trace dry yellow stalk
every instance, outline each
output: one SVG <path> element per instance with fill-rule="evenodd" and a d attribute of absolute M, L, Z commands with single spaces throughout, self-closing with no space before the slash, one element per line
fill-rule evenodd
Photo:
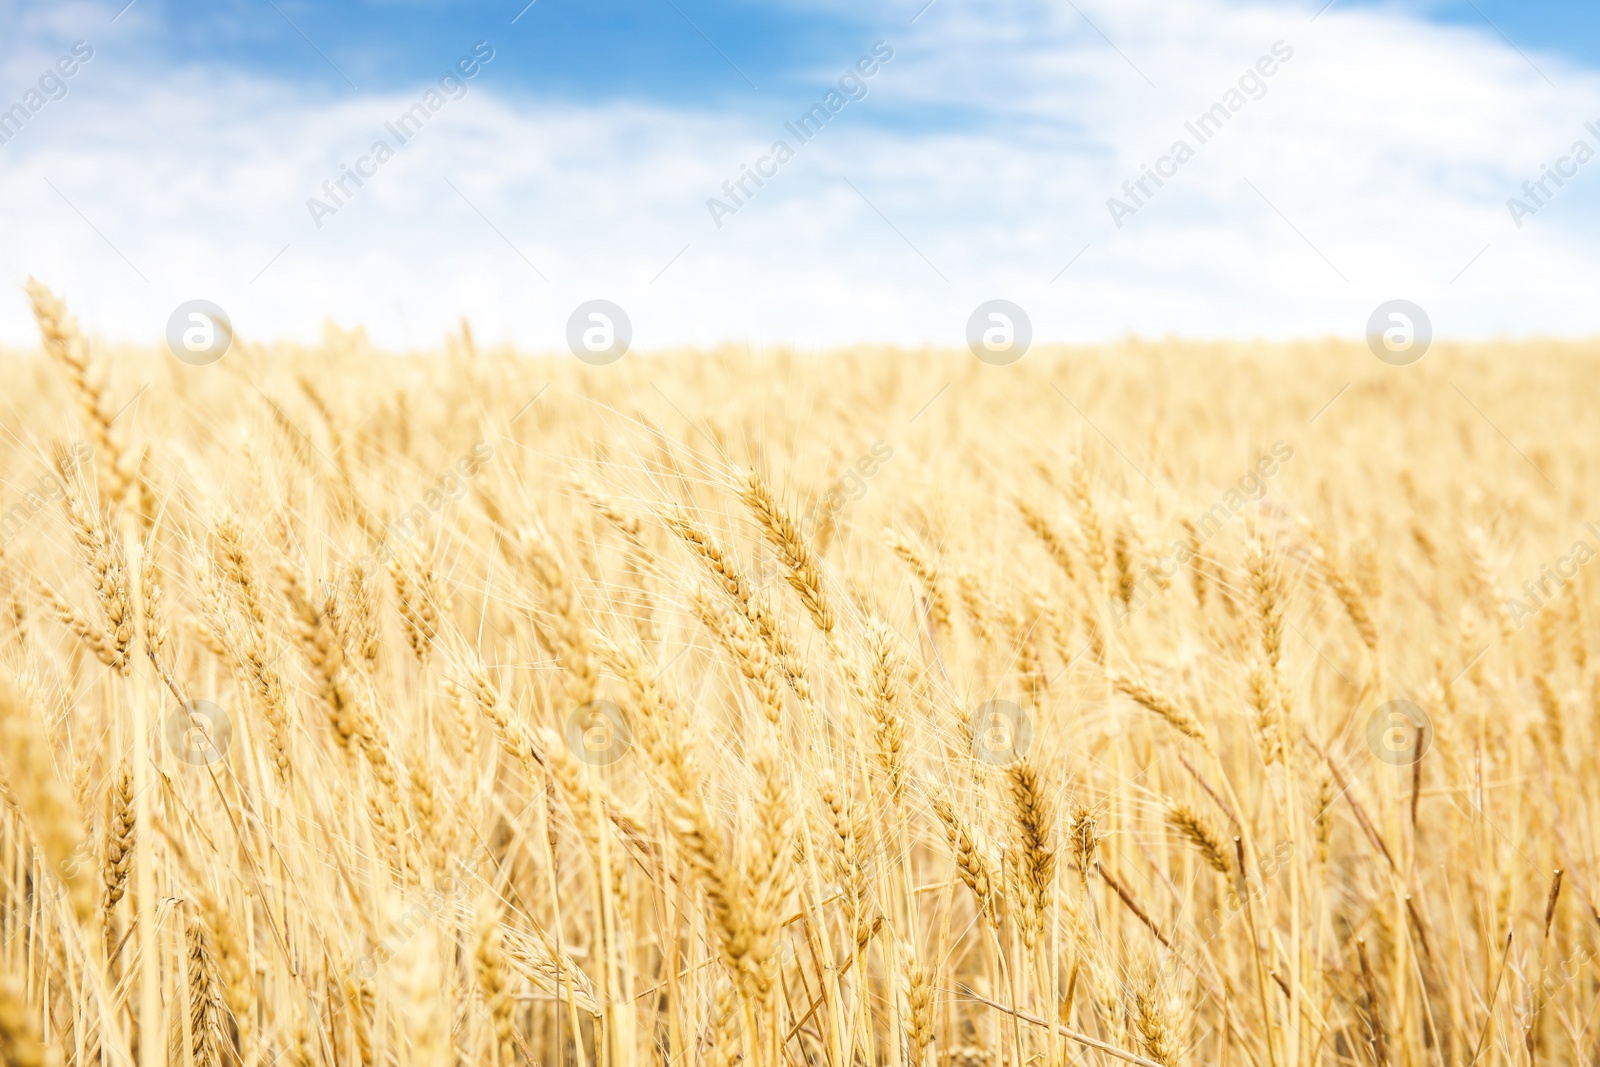
<path fill-rule="evenodd" d="M 1104 526 L 1090 488 L 1087 469 L 1080 456 L 1075 455 L 1068 460 L 1068 494 L 1077 509 L 1079 526 L 1087 543 L 1086 559 L 1096 592 L 1104 588 L 1107 572 L 1108 556 Z"/>
<path fill-rule="evenodd" d="M 515 1025 L 514 1020 L 515 1005 L 509 987 L 497 907 L 483 907 L 481 911 L 476 937 L 474 969 L 478 985 L 489 1011 L 499 1049 L 498 1062 L 504 1064 L 513 1062 Z"/>
<path fill-rule="evenodd" d="M 581 609 L 566 566 L 550 537 L 543 530 L 531 527 L 520 531 L 520 542 L 526 559 L 545 594 L 547 609 L 554 618 L 548 636 L 564 670 L 563 678 L 568 698 L 574 705 L 581 706 L 593 700 L 598 686 L 598 673 L 590 645 L 590 628 Z"/>
<path fill-rule="evenodd" d="M 11 1067 L 60 1067 L 61 1059 L 59 1052 L 44 1045 L 36 1013 L 27 1002 L 21 977 L 16 975 L 0 975 L 0 1062 Z"/>
<path fill-rule="evenodd" d="M 1191 518 L 1185 516 L 1179 521 L 1185 535 L 1185 546 L 1187 550 L 1189 572 L 1197 605 L 1203 611 L 1206 605 L 1208 588 L 1202 553 L 1202 543 L 1196 525 Z"/>
<path fill-rule="evenodd" d="M 34 841 L 44 857 L 52 875 L 65 886 L 72 910 L 79 923 L 87 923 L 95 913 L 97 898 L 91 851 L 85 835 L 83 817 L 69 787 L 56 775 L 51 747 L 40 722 L 42 710 L 15 678 L 0 672 L 0 761 L 11 797 L 26 819 Z"/>
<path fill-rule="evenodd" d="M 213 528 L 213 562 L 216 576 L 231 592 L 231 601 L 245 620 L 242 635 L 231 624 L 231 615 L 222 603 L 223 595 L 214 583 L 206 583 L 213 622 L 208 632 L 217 636 L 255 696 L 254 702 L 267 724 L 267 747 L 279 780 L 286 781 L 291 773 L 287 700 L 282 679 L 276 667 L 268 628 L 265 595 L 244 542 L 243 531 L 236 517 L 228 513 Z"/>

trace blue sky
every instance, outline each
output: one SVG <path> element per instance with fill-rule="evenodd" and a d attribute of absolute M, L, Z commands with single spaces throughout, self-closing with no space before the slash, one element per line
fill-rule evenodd
<path fill-rule="evenodd" d="M 504 90 L 581 100 L 638 99 L 711 108 L 742 106 L 797 90 L 819 68 L 839 63 L 864 36 L 901 31 L 923 3 L 851 7 L 710 0 L 537 0 L 524 10 L 523 0 L 430 3 L 419 0 L 139 0 L 121 17 L 141 32 L 142 59 L 170 69 L 192 64 L 223 66 L 285 81 L 300 91 L 332 97 L 357 90 L 384 91 L 428 77 L 463 40 L 490 39 L 507 61 L 496 72 Z M 1584 66 L 1600 66 L 1600 5 L 1572 0 L 1446 0 L 1389 4 L 1376 0 L 1336 0 L 1334 8 L 1373 7 L 1403 10 L 1437 24 L 1458 26 L 1505 39 L 1521 50 L 1558 55 Z M 1310 0 L 1303 7 L 1314 13 L 1322 0 Z"/>
<path fill-rule="evenodd" d="M 73 40 L 91 41 L 95 58 L 0 151 L 0 295 L 33 272 L 66 292 L 107 335 L 153 339 L 170 304 L 201 296 L 229 307 L 244 334 L 315 337 L 324 318 L 365 325 L 386 344 L 430 346 L 465 313 L 485 337 L 556 347 L 567 309 L 596 295 L 633 307 L 638 343 L 959 343 L 967 310 L 989 297 L 1015 299 L 1031 309 L 1038 337 L 1076 341 L 1170 333 L 1210 337 L 1357 335 L 1375 304 L 1400 295 L 1434 309 L 1441 336 L 1600 332 L 1591 292 L 1600 282 L 1600 162 L 1587 167 L 1516 224 L 1506 201 L 1562 157 L 1600 114 L 1600 5 L 1499 0 L 1387 3 L 1309 0 L 1014 0 L 764 3 L 717 0 L 552 0 L 456 3 L 247 0 L 71 0 L 47 5 L 0 2 L 0 112 L 24 96 Z M 313 204 L 454 61 L 484 39 L 496 57 L 378 176 L 320 215 Z M 1214 141 L 1130 218 L 1111 205 L 1277 41 L 1295 55 Z M 879 40 L 895 52 L 826 131 L 735 203 L 727 192 Z M 30 329 L 21 300 L 0 298 L 0 343 L 26 343 Z"/>
<path fill-rule="evenodd" d="M 120 20 L 140 40 L 141 60 L 171 69 L 192 65 L 219 66 L 285 81 L 297 91 L 331 99 L 354 91 L 389 91 L 428 77 L 464 43 L 488 39 L 505 61 L 496 71 L 502 90 L 590 102 L 631 99 L 709 107 L 734 106 L 794 87 L 809 70 L 838 60 L 881 19 L 836 11 L 723 0 L 538 0 L 524 10 L 521 3 L 494 2 L 430 3 L 398 0 L 320 3 L 303 0 L 137 0 Z"/>

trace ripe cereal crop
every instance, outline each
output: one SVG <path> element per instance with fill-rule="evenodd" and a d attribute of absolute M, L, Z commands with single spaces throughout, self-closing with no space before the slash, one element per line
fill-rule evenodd
<path fill-rule="evenodd" d="M 1583 343 L 1437 344 L 1426 362 L 1392 367 L 1358 344 L 1151 343 L 1048 349 L 1001 366 L 959 352 L 637 352 L 606 366 L 451 341 L 447 351 L 393 355 L 335 330 L 318 346 L 237 341 L 224 359 L 198 367 L 160 351 L 96 343 L 51 290 L 29 285 L 41 345 L 5 353 L 0 517 L 0 1061 L 21 1064 L 895 1067 L 1580 1065 L 1600 1060 L 1600 778 L 1588 778 L 1600 729 L 1596 351 Z"/>

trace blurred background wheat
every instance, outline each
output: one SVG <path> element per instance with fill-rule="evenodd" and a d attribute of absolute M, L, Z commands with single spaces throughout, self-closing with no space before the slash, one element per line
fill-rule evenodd
<path fill-rule="evenodd" d="M 214 367 L 191 367 L 154 351 L 91 344 L 57 297 L 31 286 L 41 349 L 6 355 L 0 655 L 0 1058 L 8 1063 L 762 1065 L 1581 1064 L 1600 1058 L 1594 747 L 1600 723 L 1594 549 L 1600 542 L 1592 344 L 1440 345 L 1416 367 L 1383 367 L 1360 344 L 1153 344 L 1034 352 L 1013 367 L 986 366 L 964 352 L 666 353 L 602 367 L 481 349 L 464 326 L 445 352 L 397 358 L 331 328 L 321 346 L 239 346 Z"/>

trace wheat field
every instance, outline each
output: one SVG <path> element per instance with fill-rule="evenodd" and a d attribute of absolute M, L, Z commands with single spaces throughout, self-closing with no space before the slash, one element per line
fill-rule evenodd
<path fill-rule="evenodd" d="M 662 352 L 602 367 L 478 346 L 466 327 L 436 353 L 386 354 L 331 326 L 321 346 L 239 344 L 212 367 L 95 341 L 43 285 L 29 286 L 42 344 L 3 355 L 4 495 L 0 499 L 0 1059 L 8 1064 L 949 1066 L 1582 1064 L 1600 1060 L 1599 826 L 1600 616 L 1596 348 L 1578 343 L 1440 344 L 1415 367 L 1386 367 L 1355 342 L 1234 345 L 1130 341 L 986 366 L 966 352 Z"/>

